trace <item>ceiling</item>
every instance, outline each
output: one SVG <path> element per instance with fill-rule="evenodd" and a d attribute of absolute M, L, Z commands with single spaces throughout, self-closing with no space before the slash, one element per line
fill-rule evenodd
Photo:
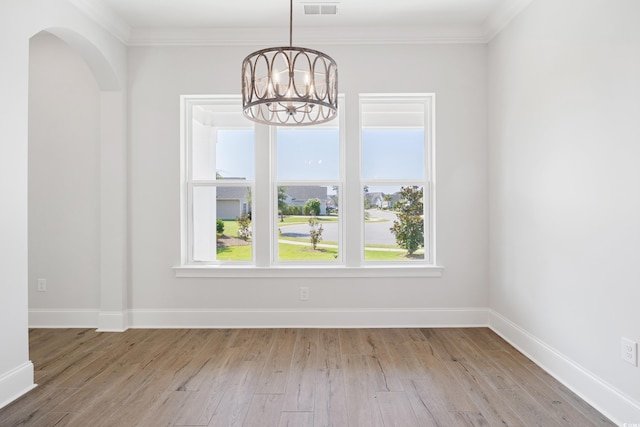
<path fill-rule="evenodd" d="M 294 43 L 312 40 L 318 43 L 341 43 L 473 42 L 486 43 L 510 20 L 528 4 L 531 0 L 337 0 L 333 1 L 293 0 L 293 25 Z M 132 45 L 179 44 L 268 44 L 289 41 L 289 0 L 69 0 L 127 44 Z M 304 4 L 335 5 L 337 13 L 333 15 L 304 15 Z"/>

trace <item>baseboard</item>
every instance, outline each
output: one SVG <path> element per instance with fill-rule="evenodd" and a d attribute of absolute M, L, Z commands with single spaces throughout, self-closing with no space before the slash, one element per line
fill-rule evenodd
<path fill-rule="evenodd" d="M 0 408 L 2 408 L 26 393 L 36 387 L 33 381 L 34 377 L 34 369 L 33 364 L 29 361 L 14 369 L 4 374 L 0 375 Z"/>
<path fill-rule="evenodd" d="M 99 310 L 64 309 L 29 309 L 29 328 L 96 328 L 98 324 Z"/>
<path fill-rule="evenodd" d="M 243 328 L 296 327 L 356 328 L 369 327 L 475 327 L 488 325 L 488 308 L 443 308 L 441 309 L 272 309 L 268 310 L 254 309 L 180 310 L 130 310 L 129 326 L 133 328 Z"/>
<path fill-rule="evenodd" d="M 98 320 L 98 332 L 122 332 L 128 330 L 128 316 L 127 312 L 105 312 L 103 311 L 99 313 Z"/>
<path fill-rule="evenodd" d="M 121 332 L 126 330 L 128 326 L 128 316 L 127 312 L 107 312 L 96 310 L 74 309 L 29 309 L 29 328 L 95 328 L 100 332 Z"/>
<path fill-rule="evenodd" d="M 640 403 L 630 397 L 539 339 L 497 312 L 490 310 L 488 314 L 489 320 L 489 327 L 513 346 L 591 405 L 618 425 L 636 425 L 624 423 L 640 423 Z"/>
<path fill-rule="evenodd" d="M 177 310 L 131 310 L 127 312 L 101 312 L 97 310 L 55 310 L 33 309 L 29 310 L 29 328 L 96 328 L 100 332 L 121 332 L 130 327 L 137 328 L 225 328 L 314 327 L 352 328 L 369 327 L 475 327 L 488 325 L 488 308 L 436 308 L 434 309 L 249 309 Z"/>

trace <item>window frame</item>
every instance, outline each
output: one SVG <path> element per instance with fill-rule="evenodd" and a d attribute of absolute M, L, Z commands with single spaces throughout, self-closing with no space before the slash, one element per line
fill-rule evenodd
<path fill-rule="evenodd" d="M 424 260 L 407 260 L 387 261 L 365 260 L 365 220 L 361 221 L 361 227 L 362 238 L 360 243 L 361 265 L 369 266 L 395 266 L 416 265 L 435 266 L 436 254 L 435 201 L 435 180 L 436 176 L 435 151 L 435 93 L 361 93 L 359 97 L 359 156 L 360 166 L 359 181 L 361 214 L 360 218 L 364 218 L 364 194 L 363 187 L 368 186 L 403 186 L 418 185 L 423 187 L 423 202 L 424 236 Z M 363 152 L 363 106 L 369 104 L 383 105 L 388 104 L 419 104 L 424 104 L 424 176 L 422 180 L 418 179 L 365 179 L 362 172 Z"/>
<path fill-rule="evenodd" d="M 194 168 L 193 163 L 193 128 L 191 124 L 193 119 L 192 111 L 194 106 L 201 105 L 212 105 L 235 106 L 241 107 L 241 100 L 238 96 L 216 95 L 182 95 L 181 100 L 181 241 L 181 255 L 182 265 L 193 266 L 210 266 L 229 265 L 246 267 L 254 265 L 256 249 L 252 241 L 252 259 L 245 261 L 241 260 L 229 261 L 218 259 L 210 261 L 200 261 L 194 259 L 194 189 L 210 187 L 246 187 L 250 189 L 251 193 L 255 195 L 255 179 L 249 180 L 227 179 L 223 180 L 213 179 L 193 179 Z M 253 212 L 253 199 L 248 209 Z M 254 127 L 254 147 L 255 145 L 255 125 Z M 255 232 L 252 221 L 252 234 Z M 255 170 L 255 153 L 253 169 Z M 235 129 L 231 127 L 224 129 Z"/>
<path fill-rule="evenodd" d="M 292 260 L 280 260 L 278 246 L 278 229 L 275 225 L 278 215 L 277 196 L 278 186 L 330 186 L 337 185 L 339 189 L 338 194 L 338 206 L 341 207 L 345 183 L 345 117 L 344 108 L 339 108 L 337 118 L 328 124 L 323 124 L 318 127 L 306 126 L 301 130 L 319 128 L 335 128 L 330 124 L 337 122 L 339 145 L 338 149 L 339 163 L 338 178 L 333 180 L 329 179 L 299 180 L 293 180 L 289 179 L 279 180 L 277 174 L 277 133 L 278 129 L 288 129 L 284 127 L 270 127 L 270 145 L 273 154 L 270 159 L 271 173 L 271 185 L 272 215 L 274 227 L 272 231 L 271 266 L 314 266 L 318 265 L 335 266 L 341 266 L 345 264 L 344 247 L 344 215 L 340 207 L 338 225 L 338 257 L 336 261 L 310 260 L 303 262 Z M 344 95 L 340 94 L 338 99 L 339 105 L 344 105 Z"/>
<path fill-rule="evenodd" d="M 360 94 L 357 104 L 347 105 L 342 93 L 339 102 L 340 163 L 339 198 L 340 219 L 339 234 L 339 262 L 302 262 L 277 261 L 277 229 L 274 225 L 277 218 L 277 189 L 278 185 L 276 163 L 275 127 L 259 124 L 254 124 L 254 181 L 223 181 L 218 186 L 247 186 L 251 182 L 253 220 L 252 261 L 195 262 L 189 257 L 190 245 L 193 240 L 193 220 L 190 216 L 191 190 L 187 178 L 190 171 L 190 138 L 191 130 L 185 109 L 195 104 L 236 103 L 240 107 L 241 98 L 237 95 L 180 95 L 180 149 L 180 230 L 181 252 L 179 265 L 173 267 L 176 277 L 188 278 L 197 277 L 276 278 L 308 278 L 329 277 L 342 278 L 411 277 L 419 278 L 441 277 L 444 267 L 436 265 L 435 236 L 435 94 Z M 389 101 L 392 97 L 415 100 L 422 98 L 429 105 L 425 110 L 425 136 L 429 141 L 424 154 L 428 156 L 426 174 L 430 185 L 425 187 L 425 212 L 429 216 L 425 226 L 425 237 L 428 229 L 429 256 L 419 261 L 382 263 L 364 260 L 364 223 L 361 219 L 364 214 L 361 170 L 362 154 L 362 119 L 360 100 L 364 98 L 371 100 L 381 99 Z M 296 181 L 291 184 L 334 185 L 334 181 L 315 180 L 306 182 Z M 351 117 L 347 122 L 345 111 L 349 106 L 358 108 L 357 117 Z M 363 229 L 353 229 L 359 223 Z M 268 156 L 269 162 L 259 160 Z M 427 187 L 429 203 L 427 207 Z"/>

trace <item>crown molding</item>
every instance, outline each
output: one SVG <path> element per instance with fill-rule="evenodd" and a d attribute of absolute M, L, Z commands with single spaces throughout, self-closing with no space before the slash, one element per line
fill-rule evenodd
<path fill-rule="evenodd" d="M 294 30 L 294 45 L 339 45 L 422 44 L 487 44 L 498 34 L 520 13 L 534 0 L 508 0 L 501 3 L 485 22 L 476 26 L 450 26 L 354 27 L 337 28 L 317 27 L 307 27 Z M 67 0 L 73 5 L 127 46 L 263 46 L 288 45 L 288 28 L 133 28 L 101 0 Z"/>
<path fill-rule="evenodd" d="M 484 36 L 485 44 L 489 42 L 497 35 L 517 16 L 534 0 L 509 0 L 501 3 L 487 19 L 484 24 Z"/>
<path fill-rule="evenodd" d="M 114 10 L 101 0 L 68 0 L 68 2 L 74 6 L 123 43 L 128 46 L 131 30 L 129 24 L 113 11 Z"/>
<path fill-rule="evenodd" d="M 486 43 L 483 27 L 458 27 L 364 27 L 335 28 L 307 27 L 294 30 L 293 45 L 368 45 L 391 44 L 429 44 L 452 43 Z M 129 40 L 129 46 L 287 46 L 289 41 L 286 28 L 175 28 L 171 29 L 165 28 L 150 29 L 132 28 Z"/>

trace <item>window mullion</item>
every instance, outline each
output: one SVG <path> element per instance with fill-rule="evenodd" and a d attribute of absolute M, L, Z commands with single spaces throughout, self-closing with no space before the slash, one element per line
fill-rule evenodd
<path fill-rule="evenodd" d="M 267 160 L 272 158 L 270 139 L 270 130 L 268 126 L 256 124 L 255 129 L 255 181 L 254 186 L 255 190 L 253 199 L 254 207 L 252 218 L 254 230 L 254 257 L 256 267 L 269 267 L 271 263 L 271 244 L 272 240 L 271 231 L 272 218 L 271 185 L 272 164 Z"/>
<path fill-rule="evenodd" d="M 363 210 L 362 191 L 360 187 L 360 171 L 361 165 L 360 158 L 361 146 L 360 148 L 359 114 L 350 114 L 345 117 L 345 142 L 343 146 L 344 159 L 343 163 L 344 179 L 344 191 L 340 198 L 340 204 L 345 207 L 343 219 L 344 223 L 343 229 L 344 233 L 343 239 L 344 245 L 344 259 L 346 267 L 360 267 L 362 259 L 364 231 L 361 219 L 364 214 Z M 350 108 L 350 111 L 358 111 L 358 107 Z M 357 98 L 353 98 L 350 102 L 358 102 Z M 345 143 L 348 142 L 357 141 L 357 143 Z"/>

